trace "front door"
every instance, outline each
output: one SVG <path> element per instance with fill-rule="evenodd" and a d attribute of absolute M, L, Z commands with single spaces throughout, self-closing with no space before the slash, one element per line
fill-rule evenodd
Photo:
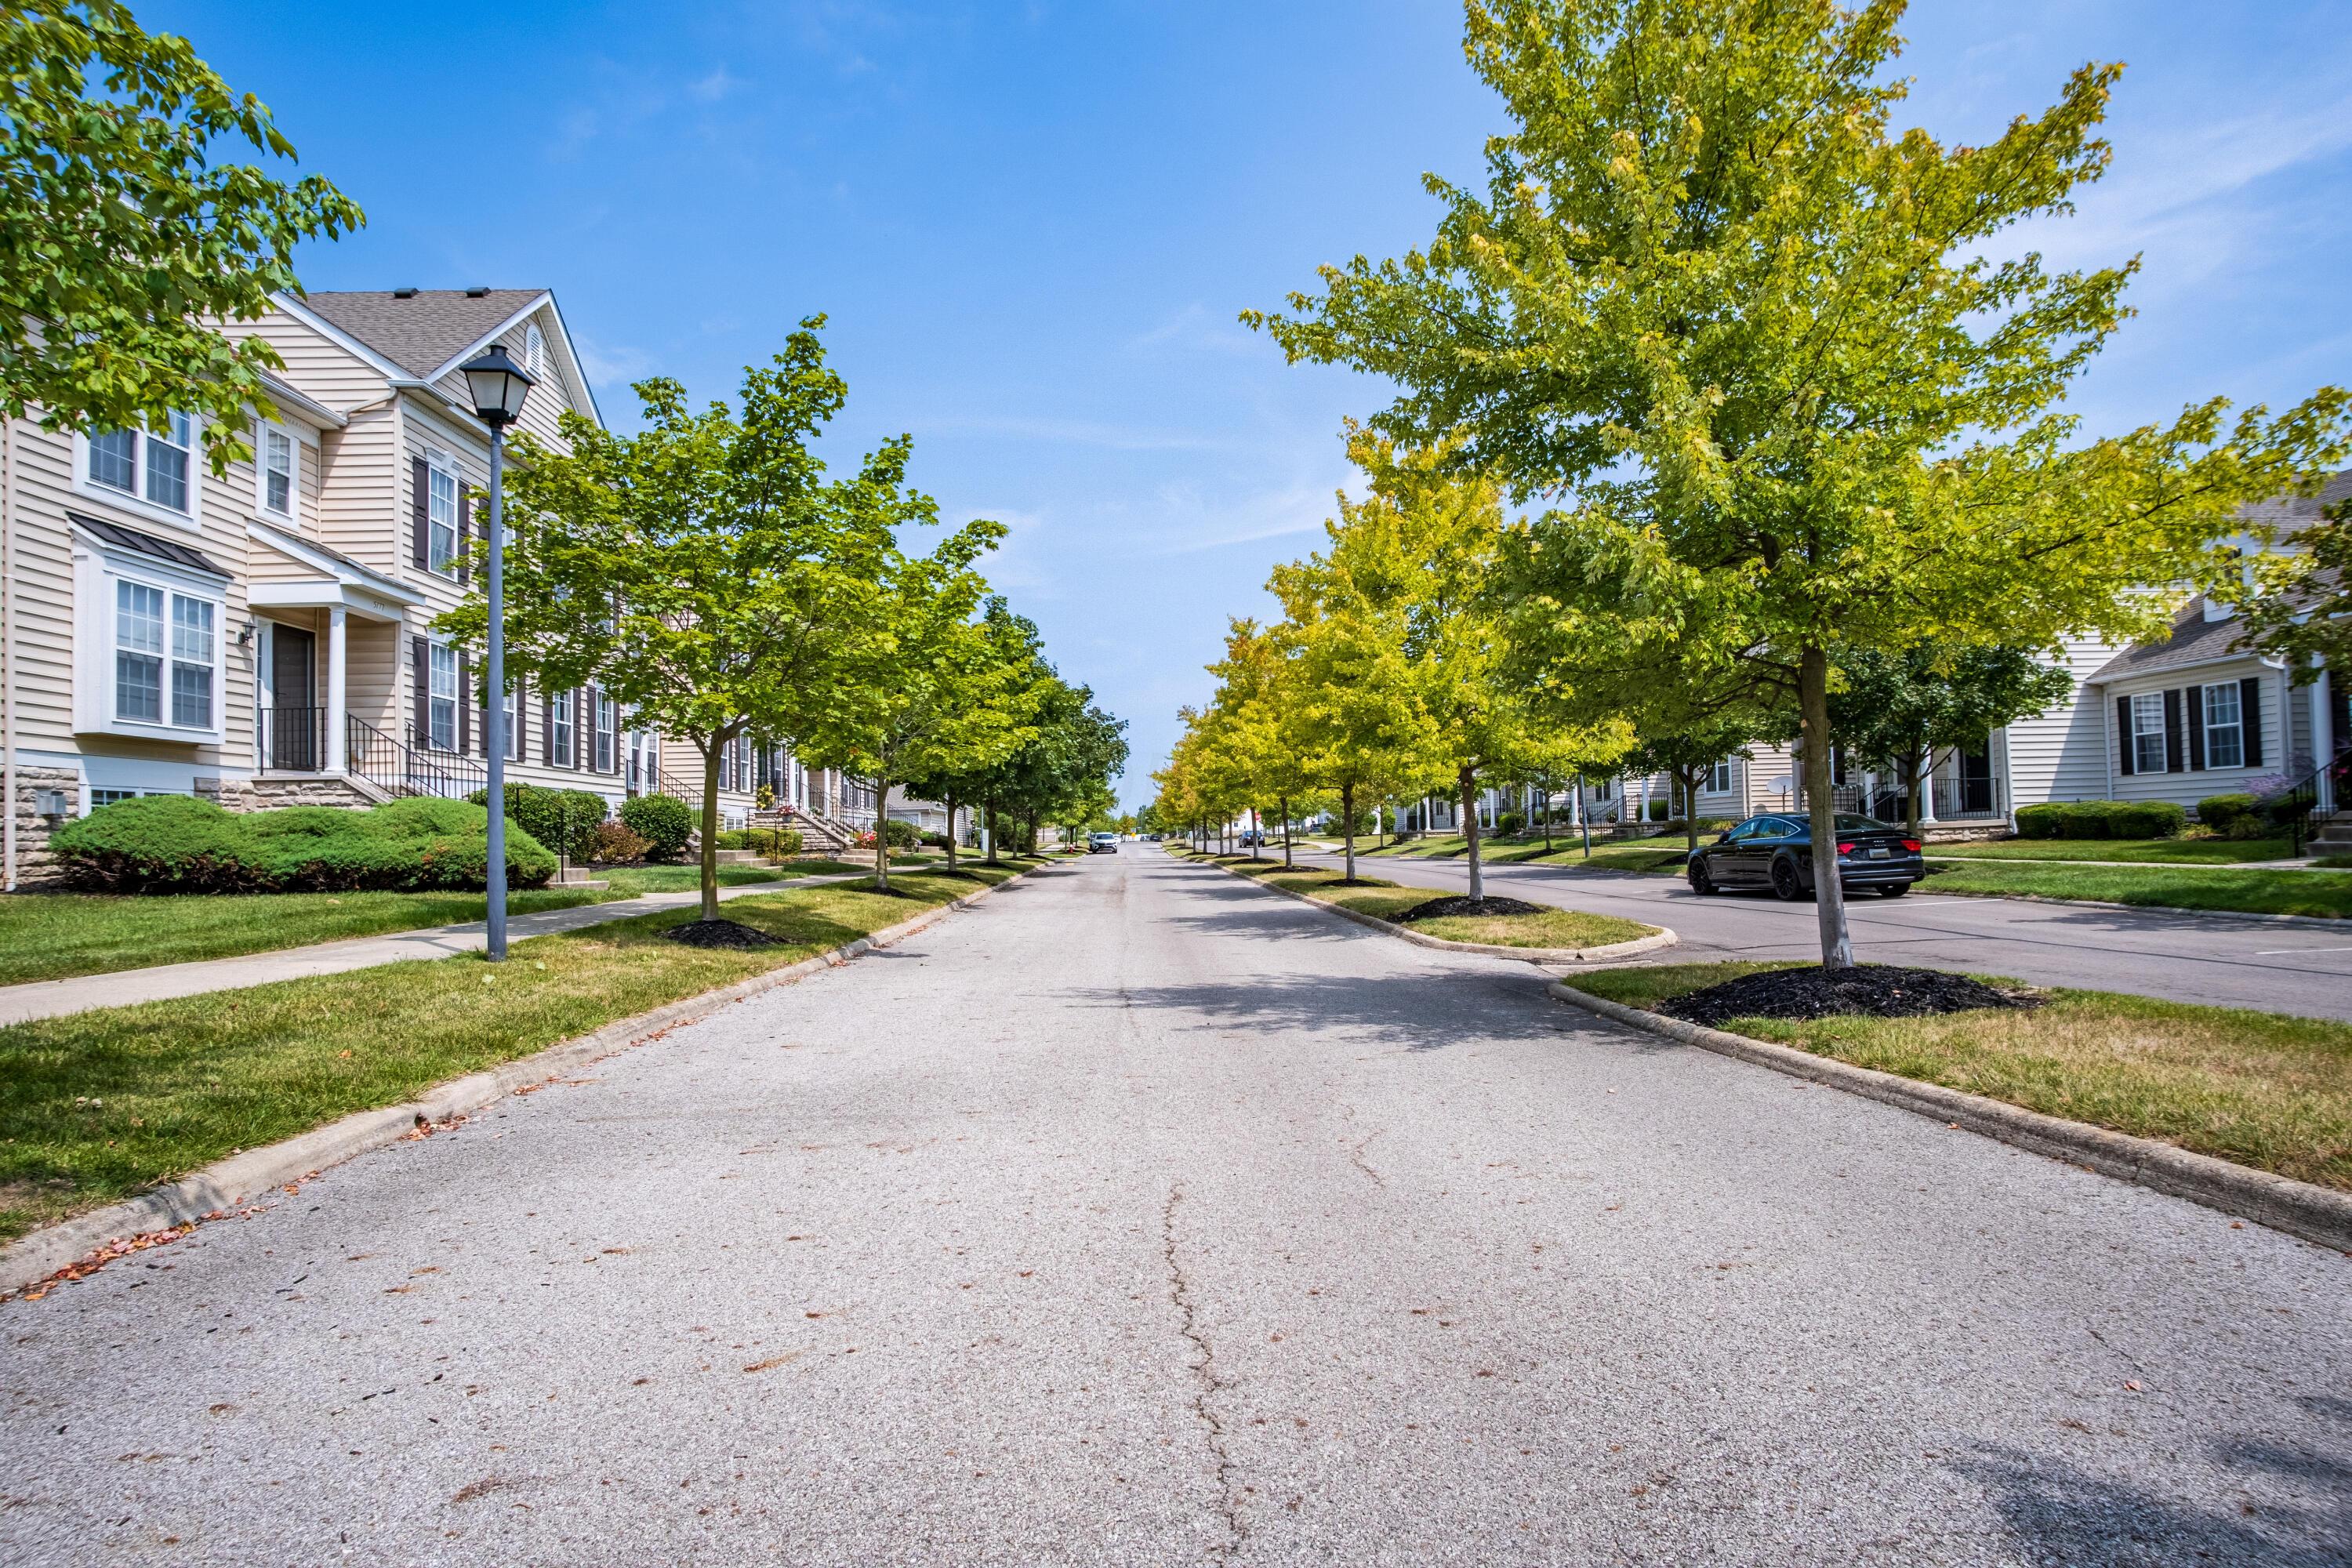
<path fill-rule="evenodd" d="M 283 770 L 315 771 L 321 765 L 320 742 L 321 720 L 317 706 L 316 668 L 316 636 L 310 631 L 278 623 L 271 627 L 271 705 L 268 721 L 268 766 Z"/>
<path fill-rule="evenodd" d="M 1989 742 L 1978 750 L 1961 749 L 1958 758 L 1961 810 L 1967 814 L 1990 814 L 1993 809 L 1992 773 Z"/>

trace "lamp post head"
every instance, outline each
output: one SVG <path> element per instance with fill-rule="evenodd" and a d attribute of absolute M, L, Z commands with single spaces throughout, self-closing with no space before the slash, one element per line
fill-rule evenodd
<path fill-rule="evenodd" d="M 503 427 L 518 419 L 536 379 L 511 358 L 502 345 L 492 343 L 485 353 L 461 365 L 478 416 L 495 429 Z"/>

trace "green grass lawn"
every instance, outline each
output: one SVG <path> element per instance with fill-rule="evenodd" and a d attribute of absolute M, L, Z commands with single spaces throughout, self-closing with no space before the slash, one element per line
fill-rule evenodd
<path fill-rule="evenodd" d="M 1734 1020 L 1731 1031 L 1865 1067 L 1998 1100 L 2044 1113 L 2169 1142 L 2190 1151 L 2338 1189 L 2352 1189 L 2352 1025 L 2168 1002 L 2105 992 L 2059 989 L 2036 1009 L 1973 1011 L 1918 1019 Z M 1628 967 L 1577 976 L 1575 987 L 1629 1005 L 1647 1007 L 1674 995 L 1774 965 L 1722 963 Z"/>
<path fill-rule="evenodd" d="M 2326 871 L 2267 870 L 2227 868 L 2104 868 L 2002 860 L 1932 861 L 1923 889 L 1933 892 L 1985 895 L 2021 894 L 2114 902 L 2147 907 L 2299 915 L 2340 919 L 2352 918 L 2352 874 Z"/>
<path fill-rule="evenodd" d="M 199 1168 L 236 1150 L 269 1144 L 349 1113 L 408 1100 L 437 1082 L 505 1062 L 645 1010 L 802 959 L 974 890 L 970 881 L 913 873 L 892 882 L 916 898 L 878 896 L 851 883 L 751 896 L 727 904 L 727 917 L 786 938 L 789 944 L 750 953 L 694 949 L 659 940 L 660 931 L 694 917 L 692 907 L 515 943 L 506 964 L 492 967 L 477 955 L 407 963 L 176 1000 L 97 1011 L 0 1028 L 0 1239 Z M 1013 871 L 978 872 L 993 883 Z"/>
<path fill-rule="evenodd" d="M 1564 910 L 1548 910 L 1538 914 L 1437 918 L 1412 922 L 1411 929 L 1444 940 L 1528 948 L 1587 948 L 1654 935 L 1657 928 L 1617 918 Z M 1346 886 L 1338 872 L 1317 869 L 1283 872 L 1278 861 L 1268 867 L 1235 861 L 1233 868 L 1273 886 L 1388 921 L 1439 894 L 1370 879 L 1359 879 L 1360 886 Z"/>
<path fill-rule="evenodd" d="M 2012 839 L 1930 845 L 1927 853 L 1934 858 L 2033 861 L 2042 860 L 2113 861 L 2156 864 L 2221 865 L 2290 858 L 2294 848 L 2287 838 L 2237 841 L 2211 837 L 2193 838 L 2116 840 L 2059 839 Z"/>
<path fill-rule="evenodd" d="M 482 920 L 486 899 L 478 893 L 364 891 L 338 893 L 159 896 L 24 893 L 0 898 L 0 985 L 260 952 L 317 942 Z M 605 889 L 519 889 L 509 894 L 509 911 L 520 914 L 698 888 L 699 873 L 693 864 L 617 867 L 596 874 L 612 884 Z M 723 866 L 718 871 L 722 887 L 815 875 L 862 872 L 867 868 L 824 860 L 789 862 L 784 868 Z"/>
<path fill-rule="evenodd" d="M 1681 874 L 1689 848 L 1683 838 L 1595 839 L 1589 857 L 1577 835 L 1556 834 L 1548 851 L 1543 840 L 1481 840 L 1481 862 L 1491 865 L 1534 864 L 1607 870 Z M 1428 859 L 1465 858 L 1467 843 L 1459 834 L 1412 840 L 1379 850 L 1359 849 L 1359 857 Z"/>

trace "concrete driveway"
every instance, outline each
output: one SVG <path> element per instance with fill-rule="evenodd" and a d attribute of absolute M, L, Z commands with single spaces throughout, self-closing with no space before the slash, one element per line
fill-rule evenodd
<path fill-rule="evenodd" d="M 1969 970 L 2043 984 L 2087 986 L 2188 1002 L 2352 1020 L 2352 921 L 2335 931 L 2312 921 L 2257 921 L 2174 911 L 2087 908 L 2015 900 L 1953 896 L 1918 890 L 1894 900 L 1866 894 L 1848 900 L 1850 926 L 1860 961 Z M 1697 897 L 1680 878 L 1548 866 L 1489 866 L 1484 869 L 1490 892 L 1670 926 L 1683 940 L 1647 962 L 1674 963 L 1736 959 L 1817 961 L 1820 950 L 1812 902 L 1781 903 L 1766 891 Z M 1359 874 L 1445 891 L 1467 890 L 1465 861 L 1359 857 Z M 1339 855 L 1300 856 L 1299 860 L 1337 868 Z"/>
<path fill-rule="evenodd" d="M 1624 1031 L 1546 1001 L 1528 964 L 1419 950 L 1205 868 L 1137 847 L 1035 875 L 893 949 L 740 1005 L 465 1125 L 337 1168 L 272 1205 L 0 1312 L 0 1562 L 49 1563 L 1925 1564 L 2343 1563 L 2352 1548 L 2352 1261 L 2271 1232 L 1772 1072 Z"/>

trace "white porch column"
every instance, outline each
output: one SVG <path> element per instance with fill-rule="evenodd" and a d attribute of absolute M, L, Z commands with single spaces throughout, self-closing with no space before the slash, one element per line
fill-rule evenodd
<path fill-rule="evenodd" d="M 346 609 L 337 604 L 329 607 L 329 623 L 326 721 L 326 757 L 328 771 L 341 773 L 346 770 L 347 638 Z"/>
<path fill-rule="evenodd" d="M 1936 823 L 1934 784 L 1937 770 L 1937 756 L 1931 747 L 1926 754 L 1920 776 L 1915 783 L 1914 790 L 1920 803 L 1919 820 L 1923 828 Z"/>
<path fill-rule="evenodd" d="M 2311 664 L 2318 673 L 2306 689 L 2312 705 L 2312 731 L 2315 762 L 2321 769 L 2317 786 L 2319 809 L 2333 811 L 2336 804 L 2333 797 L 2332 769 L 2327 766 L 2342 740 L 2334 733 L 2334 710 L 2331 674 L 2322 657 L 2314 654 Z"/>

